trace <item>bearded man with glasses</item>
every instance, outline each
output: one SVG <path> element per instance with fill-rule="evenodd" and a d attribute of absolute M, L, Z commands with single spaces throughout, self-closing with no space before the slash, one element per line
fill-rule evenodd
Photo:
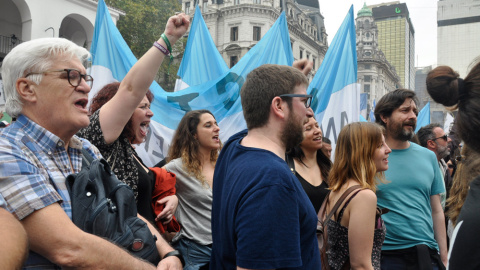
<path fill-rule="evenodd" d="M 303 139 L 303 126 L 313 114 L 310 108 L 311 96 L 306 93 L 308 82 L 306 76 L 296 69 L 288 66 L 264 65 L 249 72 L 241 91 L 241 100 L 244 116 L 248 129 L 232 136 L 222 149 L 215 167 L 213 186 L 212 225 L 212 235 L 213 243 L 210 270 L 235 269 L 320 269 L 321 265 L 316 234 L 317 215 L 311 203 L 297 179 L 291 172 L 284 159 L 286 150 L 299 144 Z"/>

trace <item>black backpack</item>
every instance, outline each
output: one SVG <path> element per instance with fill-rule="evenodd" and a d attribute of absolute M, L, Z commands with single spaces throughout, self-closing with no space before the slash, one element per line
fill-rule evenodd
<path fill-rule="evenodd" d="M 111 170 L 109 164 L 103 159 L 94 159 L 85 149 L 82 149 L 83 156 L 82 163 L 82 170 L 78 173 L 69 175 L 66 180 L 66 184 L 71 198 L 72 214 L 72 219 L 75 225 L 84 231 L 107 239 L 116 244 L 123 247 L 134 256 L 142 258 L 156 265 L 161 260 L 155 243 L 157 239 L 150 231 L 146 223 L 137 217 L 137 211 L 135 199 L 132 189 L 124 183 L 118 180 Z"/>

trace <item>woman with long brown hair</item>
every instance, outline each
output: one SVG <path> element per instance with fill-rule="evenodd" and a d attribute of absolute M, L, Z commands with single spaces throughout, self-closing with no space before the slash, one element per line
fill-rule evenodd
<path fill-rule="evenodd" d="M 219 136 L 220 129 L 212 113 L 206 109 L 187 112 L 183 117 L 178 126 L 169 149 L 169 161 L 164 168 L 176 175 L 176 193 L 179 200 L 179 204 L 175 214 L 181 226 L 181 230 L 175 236 L 172 241 L 174 247 L 182 252 L 185 260 L 185 265 L 184 269 L 189 270 L 199 269 L 206 266 L 210 260 L 212 244 L 211 219 L 213 175 L 217 158 L 222 145 Z"/>
<path fill-rule="evenodd" d="M 286 158 L 288 165 L 299 181 L 310 200 L 317 214 L 323 201 L 328 193 L 328 176 L 332 163 L 322 150 L 322 131 L 314 117 L 310 117 L 308 122 L 304 124 L 304 138 L 301 144 L 295 147 L 287 154 Z"/>
<path fill-rule="evenodd" d="M 350 269 L 348 265 L 353 269 L 380 269 L 380 261 L 381 247 L 385 236 L 386 230 L 381 218 L 376 218 L 377 210 L 376 186 L 378 181 L 384 178 L 383 172 L 388 169 L 388 157 L 391 149 L 386 145 L 382 127 L 374 123 L 357 122 L 346 125 L 340 132 L 336 146 L 335 156 L 336 157 L 329 175 L 330 192 L 325 201 L 325 217 L 331 212 L 335 204 L 340 201 L 339 207 L 332 214 L 331 219 L 324 221 L 328 234 L 328 249 L 327 254 L 328 260 L 321 263 L 328 263 L 331 269 Z M 346 196 L 344 200 L 340 199 L 345 192 Z"/>

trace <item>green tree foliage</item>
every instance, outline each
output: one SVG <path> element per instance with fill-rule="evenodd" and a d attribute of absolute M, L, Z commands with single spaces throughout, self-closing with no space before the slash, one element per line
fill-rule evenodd
<path fill-rule="evenodd" d="M 168 18 L 181 10 L 181 6 L 178 0 L 105 0 L 107 5 L 120 9 L 126 13 L 126 16 L 121 16 L 117 23 L 117 27 L 131 50 L 138 59 L 149 49 L 152 47 L 153 42 L 159 39 L 165 28 Z M 175 83 L 176 75 L 186 43 L 186 40 L 181 39 L 175 44 L 173 49 L 176 60 L 169 65 L 170 61 L 169 57 L 166 57 L 157 77 L 158 81 L 165 90 L 172 91 Z"/>

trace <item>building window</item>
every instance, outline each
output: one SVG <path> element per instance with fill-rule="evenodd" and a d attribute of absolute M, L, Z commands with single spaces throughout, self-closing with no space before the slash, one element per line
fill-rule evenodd
<path fill-rule="evenodd" d="M 185 14 L 189 14 L 190 12 L 190 2 L 185 2 Z"/>
<path fill-rule="evenodd" d="M 364 93 L 370 93 L 370 85 L 369 84 L 365 84 L 364 87 Z"/>
<path fill-rule="evenodd" d="M 261 4 L 261 0 L 253 0 L 253 4 Z"/>
<path fill-rule="evenodd" d="M 365 75 L 364 78 L 364 82 L 371 82 L 371 76 L 369 75 Z"/>
<path fill-rule="evenodd" d="M 371 65 L 369 64 L 365 64 L 364 67 L 366 69 L 371 69 Z"/>
<path fill-rule="evenodd" d="M 313 70 L 316 70 L 316 59 L 314 56 L 312 60 L 313 60 Z"/>
<path fill-rule="evenodd" d="M 230 68 L 232 68 L 238 61 L 238 57 L 236 56 L 231 56 L 230 59 Z"/>
<path fill-rule="evenodd" d="M 310 58 L 310 54 L 307 53 L 306 57 L 308 61 Z"/>
<path fill-rule="evenodd" d="M 303 57 L 303 51 L 301 48 L 300 53 L 299 57 L 300 56 L 299 58 L 302 59 Z"/>
<path fill-rule="evenodd" d="M 231 39 L 229 40 L 234 41 L 238 41 L 238 27 L 231 27 Z"/>
<path fill-rule="evenodd" d="M 208 0 L 204 0 L 203 3 L 202 11 L 205 12 L 207 12 L 208 2 Z"/>
<path fill-rule="evenodd" d="M 237 5 L 239 5 L 240 4 L 240 0 L 234 0 L 234 4 Z"/>
<path fill-rule="evenodd" d="M 261 27 L 257 26 L 253 26 L 253 41 L 259 41 L 261 38 Z"/>

